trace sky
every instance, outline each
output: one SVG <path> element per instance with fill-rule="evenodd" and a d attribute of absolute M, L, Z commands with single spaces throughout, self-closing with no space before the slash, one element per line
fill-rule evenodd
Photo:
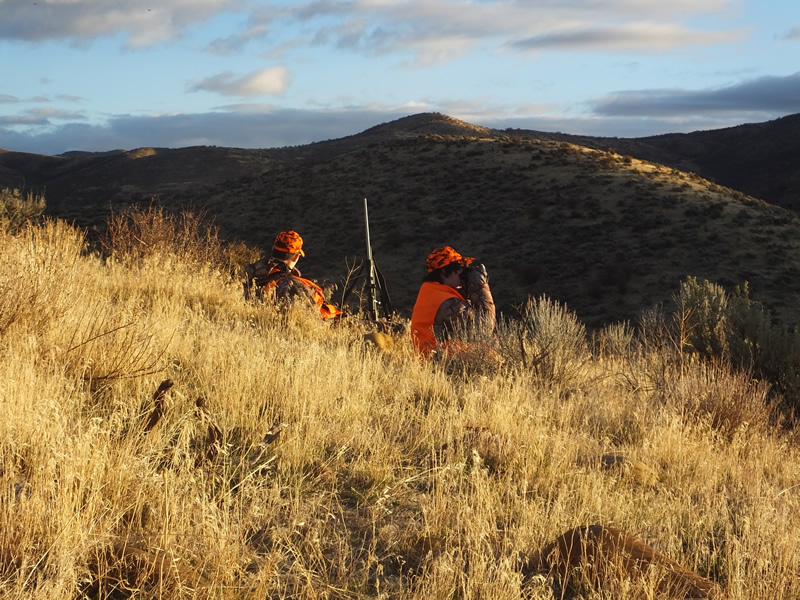
<path fill-rule="evenodd" d="M 268 0 L 0 0 L 0 148 L 42 154 L 85 151 L 206 145 L 247 148 L 268 148 L 299 145 L 352 135 L 379 124 L 422 112 L 438 112 L 478 125 L 597 136 L 630 137 L 713 129 L 770 120 L 800 112 L 800 0 L 326 0 L 273 2 Z"/>

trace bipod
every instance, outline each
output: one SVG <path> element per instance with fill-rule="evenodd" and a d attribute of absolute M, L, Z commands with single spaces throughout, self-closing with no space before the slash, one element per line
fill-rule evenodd
<path fill-rule="evenodd" d="M 362 263 L 352 277 L 351 282 L 343 294 L 342 303 L 343 308 L 353 290 L 360 280 L 364 280 L 366 297 L 361 299 L 361 306 L 366 299 L 366 307 L 365 312 L 371 320 L 378 321 L 382 319 L 390 320 L 392 316 L 391 302 L 384 276 L 374 261 L 368 261 L 372 264 Z"/>
<path fill-rule="evenodd" d="M 368 211 L 366 198 L 364 198 L 364 216 L 367 258 L 366 262 L 361 264 L 351 283 L 345 291 L 342 298 L 342 307 L 344 308 L 346 302 L 356 283 L 361 279 L 365 280 L 367 306 L 365 312 L 372 321 L 379 322 L 382 315 L 386 320 L 391 320 L 392 314 L 391 304 L 385 280 L 373 258 L 370 236 Z M 363 305 L 363 296 L 361 300 Z"/>

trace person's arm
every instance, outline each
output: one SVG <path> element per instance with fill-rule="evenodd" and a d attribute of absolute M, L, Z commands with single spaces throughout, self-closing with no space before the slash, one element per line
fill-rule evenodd
<path fill-rule="evenodd" d="M 460 337 L 464 335 L 490 335 L 494 332 L 496 312 L 494 302 L 488 282 L 486 270 L 483 264 L 469 271 L 465 288 L 463 292 L 466 301 L 455 298 L 450 298 L 442 303 L 437 311 L 434 321 L 434 333 L 438 339 L 446 339 L 453 336 Z"/>
<path fill-rule="evenodd" d="M 486 269 L 482 263 L 469 269 L 465 289 L 463 293 L 470 305 L 472 312 L 472 320 L 477 329 L 487 336 L 493 333 L 496 325 L 496 310 L 493 298 L 488 282 L 488 277 Z"/>
<path fill-rule="evenodd" d="M 458 298 L 454 297 L 446 300 L 440 305 L 435 316 L 433 326 L 434 334 L 439 341 L 464 335 L 465 331 L 473 320 L 474 314 L 468 302 L 462 300 Z"/>
<path fill-rule="evenodd" d="M 284 276 L 276 282 L 275 294 L 276 298 L 283 301 L 293 301 L 298 298 L 305 298 L 312 306 L 316 306 L 314 295 L 312 290 L 300 282 L 292 276 Z"/>

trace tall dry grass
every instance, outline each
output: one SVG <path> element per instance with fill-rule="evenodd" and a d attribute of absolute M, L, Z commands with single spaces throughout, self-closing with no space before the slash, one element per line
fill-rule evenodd
<path fill-rule="evenodd" d="M 404 337 L 384 352 L 364 344 L 358 325 L 330 327 L 298 307 L 286 319 L 268 306 L 244 302 L 239 281 L 218 265 L 155 251 L 104 260 L 86 251 L 82 234 L 59 222 L 0 234 L 0 408 L 1 480 L 0 595 L 5 598 L 658 598 L 653 577 L 621 578 L 598 588 L 575 576 L 563 581 L 555 573 L 526 573 L 525 561 L 569 528 L 598 523 L 628 531 L 678 563 L 718 583 L 729 599 L 800 597 L 800 459 L 796 439 L 771 408 L 768 386 L 722 364 L 685 358 L 659 328 L 617 325 L 600 333 L 592 345 L 568 311 L 544 300 L 532 305 L 524 321 L 503 323 L 493 366 L 420 362 Z"/>

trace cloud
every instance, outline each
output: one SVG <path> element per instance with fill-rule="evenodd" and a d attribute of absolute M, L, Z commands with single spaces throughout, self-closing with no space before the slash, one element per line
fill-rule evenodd
<path fill-rule="evenodd" d="M 743 32 L 701 32 L 690 30 L 680 26 L 651 23 L 632 23 L 620 26 L 595 27 L 546 33 L 510 43 L 511 48 L 522 50 L 558 49 L 575 50 L 599 49 L 611 51 L 621 51 L 666 52 L 678 47 L 689 45 L 707 45 L 733 41 L 742 37 Z"/>
<path fill-rule="evenodd" d="M 559 50 L 578 49 L 658 51 L 739 39 L 741 32 L 690 27 L 691 17 L 715 15 L 729 4 L 729 0 L 676 0 L 669 2 L 650 0 L 586 0 L 570 2 L 517 2 L 505 0 L 354 0 L 346 2 L 315 0 L 258 9 L 238 31 L 216 40 L 208 48 L 219 53 L 239 52 L 247 43 L 260 39 L 276 48 L 297 43 L 325 46 L 371 56 L 398 53 L 412 56 L 406 62 L 415 66 L 442 63 L 455 59 L 478 47 L 491 51 L 510 50 L 520 51 L 543 48 Z M 280 31 L 293 31 L 291 41 L 280 37 Z M 275 35 L 277 39 L 267 39 L 267 32 Z"/>
<path fill-rule="evenodd" d="M 4 103 L 8 104 L 13 103 L 17 103 L 21 101 L 18 97 L 6 94 L 0 94 L 0 103 Z"/>
<path fill-rule="evenodd" d="M 795 27 L 787 32 L 783 39 L 788 40 L 800 40 L 800 27 Z"/>
<path fill-rule="evenodd" d="M 250 25 L 243 33 L 233 34 L 223 38 L 217 38 L 208 45 L 207 50 L 215 54 L 227 56 L 240 53 L 249 42 L 265 37 L 268 33 L 269 29 L 267 22 Z"/>
<path fill-rule="evenodd" d="M 60 110 L 48 107 L 32 109 L 28 112 L 45 118 L 57 120 L 84 120 L 85 118 L 83 111 L 68 111 Z"/>
<path fill-rule="evenodd" d="M 284 109 L 258 103 L 229 105 L 216 112 L 154 116 L 119 115 L 102 124 L 75 123 L 19 130 L 16 123 L 0 121 L 0 139 L 5 149 L 52 155 L 74 150 L 95 152 L 142 147 L 164 147 L 175 148 L 199 145 L 210 145 L 239 148 L 269 148 L 301 145 L 353 135 L 380 124 L 417 113 L 437 111 L 474 124 L 500 129 L 517 128 L 605 137 L 639 137 L 664 133 L 675 133 L 735 126 L 745 122 L 757 122 L 784 116 L 787 111 L 766 113 L 757 106 L 741 102 L 739 110 L 709 110 L 685 115 L 656 103 L 647 112 L 643 106 L 629 112 L 620 110 L 575 116 L 560 113 L 552 106 L 532 105 L 524 108 L 488 104 L 483 100 L 449 100 L 438 103 L 420 101 L 398 106 L 353 106 L 346 109 Z M 770 77 L 750 82 L 753 87 L 763 86 Z M 675 100 L 676 94 L 668 94 L 668 100 Z M 659 91 L 650 91 L 654 98 Z"/>
<path fill-rule="evenodd" d="M 559 49 L 586 48 L 650 52 L 737 38 L 738 33 L 724 30 L 712 31 L 690 27 L 691 17 L 714 15 L 726 7 L 731 0 L 672 0 L 583 0 L 568 2 L 524 2 L 505 0 L 314 0 L 303 2 L 266 3 L 253 0 L 44 0 L 2 0 L 3 17 L 0 21 L 0 39 L 29 41 L 70 40 L 80 46 L 100 37 L 123 36 L 130 47 L 145 47 L 172 40 L 190 28 L 218 16 L 234 14 L 245 17 L 235 20 L 240 23 L 207 44 L 206 50 L 223 55 L 237 54 L 252 42 L 281 47 L 297 43 L 324 45 L 372 56 L 398 53 L 410 55 L 409 65 L 439 64 L 459 57 L 476 48 L 526 50 L 537 48 Z M 636 32 L 644 27 L 648 35 Z"/>
<path fill-rule="evenodd" d="M 662 89 L 616 92 L 592 102 L 593 112 L 598 115 L 613 116 L 678 116 L 688 114 L 700 115 L 733 112 L 767 115 L 782 115 L 796 113 L 800 104 L 800 72 L 785 77 L 767 76 L 743 82 L 723 88 L 700 90 Z"/>
<path fill-rule="evenodd" d="M 71 103 L 82 103 L 86 101 L 85 97 L 67 94 L 57 94 L 56 98 L 63 101 Z"/>
<path fill-rule="evenodd" d="M 3 0 L 3 17 L 0 21 L 0 39 L 36 41 L 69 39 L 77 43 L 83 43 L 99 37 L 121 34 L 126 35 L 130 46 L 148 46 L 171 38 L 190 25 L 202 22 L 221 12 L 243 8 L 245 0 L 131 0 L 111 2 L 96 0 L 56 0 L 35 2 L 31 0 Z"/>
<path fill-rule="evenodd" d="M 36 108 L 25 111 L 16 115 L 10 115 L 0 116 L 0 124 L 7 126 L 40 126 L 49 125 L 54 120 L 76 121 L 81 121 L 85 119 L 85 115 L 81 112 L 63 111 L 48 107 L 43 108 Z"/>
<path fill-rule="evenodd" d="M 249 98 L 265 95 L 283 95 L 289 83 L 289 72 L 285 67 L 277 66 L 267 68 L 238 77 L 230 72 L 218 74 L 194 84 L 190 87 L 190 91 L 206 91 L 215 93 L 225 96 Z"/>
<path fill-rule="evenodd" d="M 7 126 L 17 126 L 21 125 L 25 126 L 44 125 L 49 124 L 49 121 L 43 117 L 31 114 L 20 114 L 18 115 L 8 115 L 0 116 L 0 125 Z"/>
<path fill-rule="evenodd" d="M 352 135 L 375 125 L 411 114 L 405 111 L 359 110 L 303 110 L 285 109 L 266 112 L 221 112 L 140 117 L 132 116 L 118 116 L 103 124 L 81 124 L 69 123 L 46 132 L 35 133 L 30 131 L 23 133 L 0 126 L 0 137 L 6 149 L 43 154 L 59 154 L 71 150 L 104 151 L 142 147 L 184 147 L 196 145 L 213 145 L 244 148 L 266 148 L 299 145 Z"/>

